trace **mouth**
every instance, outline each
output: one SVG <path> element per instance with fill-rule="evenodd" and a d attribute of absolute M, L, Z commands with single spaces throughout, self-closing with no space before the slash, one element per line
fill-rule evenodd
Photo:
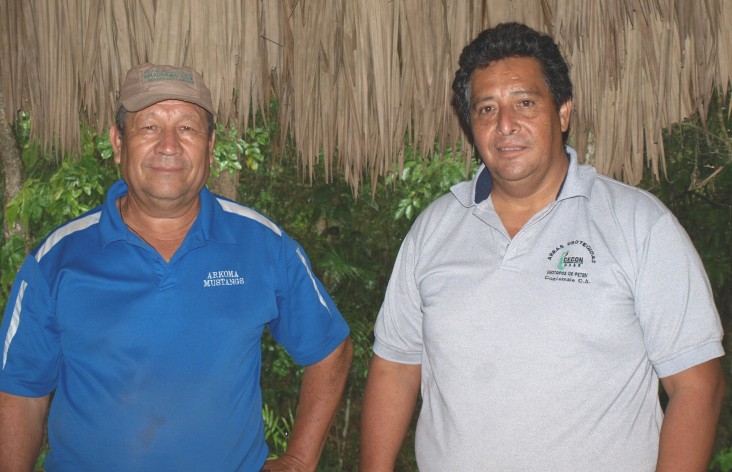
<path fill-rule="evenodd" d="M 159 160 L 156 162 L 148 162 L 147 168 L 154 172 L 167 173 L 175 173 L 183 171 L 186 167 L 182 161 L 178 160 L 174 160 Z"/>
<path fill-rule="evenodd" d="M 183 170 L 183 168 L 177 167 L 170 167 L 152 166 L 154 167 L 150 167 L 150 169 L 156 172 L 168 172 L 170 173 L 179 172 Z"/>
<path fill-rule="evenodd" d="M 493 147 L 497 152 L 503 154 L 513 154 L 518 153 L 526 149 L 526 146 L 515 144 L 508 144 L 504 145 L 500 145 Z"/>

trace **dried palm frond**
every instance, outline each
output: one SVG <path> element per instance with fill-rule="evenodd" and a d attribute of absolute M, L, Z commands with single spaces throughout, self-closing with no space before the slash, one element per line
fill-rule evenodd
<path fill-rule="evenodd" d="M 46 146 L 67 152 L 79 146 L 78 115 L 101 130 L 111 122 L 120 85 L 128 68 L 143 61 L 190 66 L 200 71 L 211 88 L 219 122 L 246 127 L 259 110 L 267 114 L 272 96 L 279 102 L 279 130 L 293 137 L 306 174 L 312 179 L 316 161 L 324 160 L 326 180 L 339 171 L 357 191 L 364 177 L 373 181 L 402 165 L 406 141 L 427 157 L 432 154 L 436 141 L 443 147 L 460 145 L 468 157 L 471 145 L 464 140 L 451 106 L 451 84 L 461 49 L 484 28 L 506 21 L 520 21 L 554 36 L 570 64 L 575 90 L 571 137 L 581 156 L 596 165 L 602 173 L 636 184 L 647 170 L 657 177 L 664 172 L 662 129 L 698 111 L 703 117 L 714 88 L 728 89 L 732 77 L 732 0 L 614 0 L 588 3 L 582 0 L 443 1 L 395 0 L 213 0 L 205 3 L 179 0 L 1 0 L 0 5 L 0 64 L 7 119 L 12 120 L 20 108 L 33 115 L 32 135 Z"/>

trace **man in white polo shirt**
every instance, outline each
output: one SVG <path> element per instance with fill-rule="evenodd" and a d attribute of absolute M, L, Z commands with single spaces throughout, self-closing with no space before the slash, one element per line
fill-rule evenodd
<path fill-rule="evenodd" d="M 521 24 L 509 23 L 485 31 L 464 49 L 453 85 L 456 106 L 483 164 L 473 180 L 457 184 L 419 217 L 403 242 L 375 328 L 374 356 L 369 371 L 362 418 L 361 471 L 392 470 L 421 389 L 422 403 L 416 434 L 417 463 L 421 471 L 604 471 L 705 470 L 709 461 L 724 388 L 720 366 L 722 330 L 704 268 L 690 240 L 674 216 L 652 195 L 597 174 L 594 168 L 579 164 L 575 151 L 564 145 L 572 107 L 572 86 L 564 59 L 552 39 Z M 664 414 L 658 401 L 659 378 L 670 399 Z"/>

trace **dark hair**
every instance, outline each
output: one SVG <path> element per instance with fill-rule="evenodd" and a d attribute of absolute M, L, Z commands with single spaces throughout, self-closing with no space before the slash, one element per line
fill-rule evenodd
<path fill-rule="evenodd" d="M 130 113 L 121 105 L 118 106 L 115 116 L 115 124 L 118 130 L 121 137 L 124 139 L 125 135 L 127 114 Z M 215 123 L 214 119 L 213 114 L 206 110 L 202 108 L 206 115 L 208 128 L 208 135 L 209 139 L 211 138 L 215 129 Z"/>
<path fill-rule="evenodd" d="M 544 77 L 557 109 L 572 97 L 572 86 L 567 65 L 557 45 L 550 36 L 540 33 L 525 25 L 517 23 L 502 23 L 493 28 L 484 30 L 469 44 L 463 50 L 459 59 L 459 66 L 452 84 L 454 95 L 453 104 L 466 131 L 471 138 L 470 125 L 470 113 L 471 75 L 476 68 L 486 67 L 494 61 L 514 57 L 533 57 L 540 63 Z"/>

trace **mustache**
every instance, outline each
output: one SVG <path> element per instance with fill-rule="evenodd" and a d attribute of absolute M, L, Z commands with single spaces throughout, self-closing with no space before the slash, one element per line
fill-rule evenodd
<path fill-rule="evenodd" d="M 174 170 L 188 169 L 191 168 L 190 161 L 179 155 L 167 156 L 169 155 L 157 155 L 148 157 L 143 163 L 143 167 L 150 168 L 158 168 Z"/>

